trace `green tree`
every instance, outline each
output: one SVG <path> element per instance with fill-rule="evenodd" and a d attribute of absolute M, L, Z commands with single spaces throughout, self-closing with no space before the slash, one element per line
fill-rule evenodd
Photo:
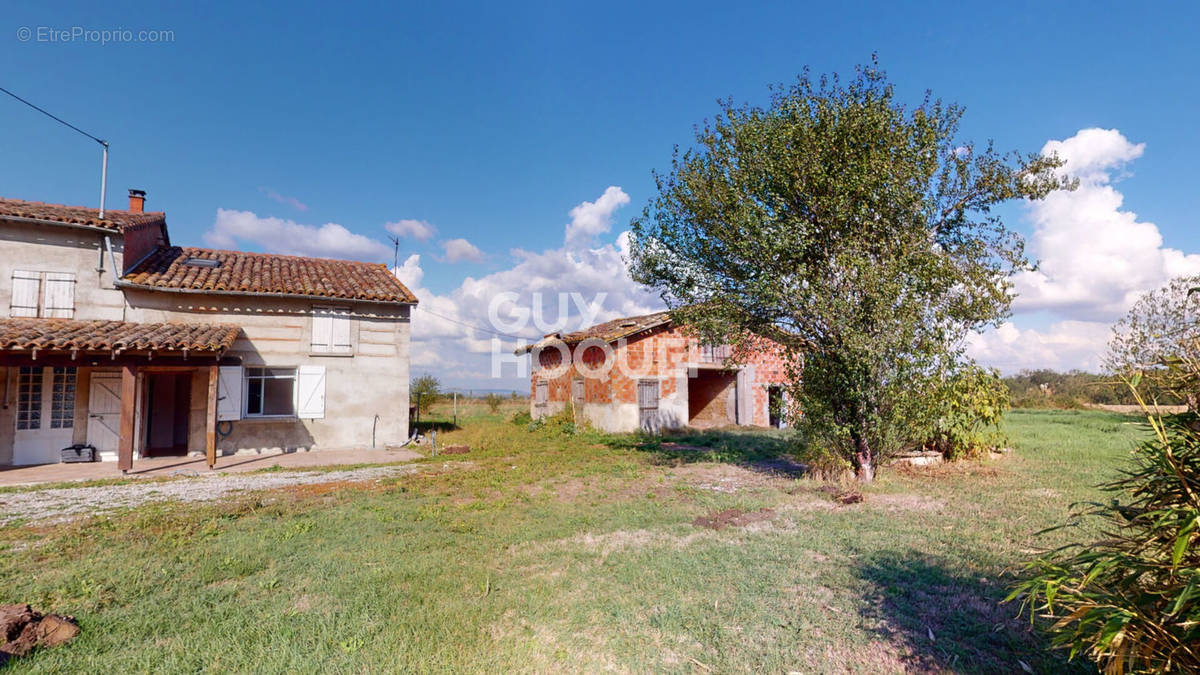
<path fill-rule="evenodd" d="M 885 75 L 873 61 L 845 84 L 836 76 L 813 79 L 806 72 L 792 85 L 775 89 L 767 108 L 723 102 L 719 116 L 696 131 L 696 147 L 675 155 L 670 172 L 655 175 L 658 194 L 632 224 L 630 264 L 634 278 L 659 290 L 678 320 L 706 337 L 740 342 L 756 334 L 782 343 L 793 363 L 792 396 L 803 413 L 798 422 L 814 441 L 852 465 L 863 480 L 871 480 L 879 459 L 922 437 L 938 414 L 922 401 L 927 392 L 966 361 L 961 348 L 966 334 L 1007 317 L 1011 300 L 1010 274 L 1027 266 L 1021 238 L 1007 229 L 991 208 L 1010 199 L 1038 199 L 1070 183 L 1055 172 L 1062 162 L 1051 156 L 1004 154 L 957 138 L 962 109 L 929 97 L 911 109 L 899 103 Z"/>
<path fill-rule="evenodd" d="M 430 407 L 439 397 L 441 393 L 441 385 L 437 378 L 429 374 L 425 374 L 417 377 L 412 380 L 410 384 L 410 400 L 415 404 L 419 399 L 421 408 L 420 409 L 422 414 L 427 413 Z"/>
<path fill-rule="evenodd" d="M 1128 378 L 1140 373 L 1139 386 L 1142 394 L 1160 401 L 1184 400 L 1192 410 L 1196 410 L 1200 401 L 1190 369 L 1169 367 L 1180 359 L 1192 362 L 1200 361 L 1200 292 L 1194 292 L 1200 285 L 1200 276 L 1176 278 L 1163 287 L 1145 294 L 1115 326 L 1105 363 L 1107 370 Z"/>

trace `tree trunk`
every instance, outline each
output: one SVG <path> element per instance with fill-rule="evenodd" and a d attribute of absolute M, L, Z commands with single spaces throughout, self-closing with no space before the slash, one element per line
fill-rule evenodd
<path fill-rule="evenodd" d="M 868 443 L 865 438 L 860 437 L 855 439 L 856 452 L 855 457 L 858 470 L 858 477 L 861 482 L 868 483 L 873 481 L 874 475 L 874 469 L 872 453 Z"/>

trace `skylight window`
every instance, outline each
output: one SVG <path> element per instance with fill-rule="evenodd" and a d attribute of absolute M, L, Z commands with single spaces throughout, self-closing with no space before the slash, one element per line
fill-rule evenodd
<path fill-rule="evenodd" d="M 183 264 L 196 267 L 215 268 L 220 266 L 220 261 L 215 259 L 209 259 L 192 257 L 185 260 Z"/>

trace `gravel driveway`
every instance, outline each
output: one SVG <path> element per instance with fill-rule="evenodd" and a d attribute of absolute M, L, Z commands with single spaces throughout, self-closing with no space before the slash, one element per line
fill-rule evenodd
<path fill-rule="evenodd" d="M 165 481 L 141 482 L 107 486 L 47 489 L 0 493 L 0 527 L 19 520 L 38 521 L 64 521 L 84 514 L 91 515 L 152 502 L 171 501 L 191 502 L 216 500 L 238 492 L 278 488 L 282 487 L 347 481 L 362 482 L 411 474 L 419 471 L 418 465 L 406 464 L 323 472 L 304 471 L 251 474 L 221 474 L 192 478 L 183 478 Z"/>

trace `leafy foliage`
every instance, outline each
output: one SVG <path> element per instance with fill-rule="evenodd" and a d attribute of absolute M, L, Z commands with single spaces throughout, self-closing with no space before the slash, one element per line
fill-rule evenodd
<path fill-rule="evenodd" d="M 504 401 L 503 397 L 496 393 L 490 393 L 485 396 L 484 401 L 488 408 L 491 414 L 498 414 L 500 408 Z"/>
<path fill-rule="evenodd" d="M 1164 417 L 1147 417 L 1152 435 L 1138 447 L 1135 469 L 1103 487 L 1117 495 L 1110 503 L 1089 503 L 1076 513 L 1076 519 L 1098 520 L 1103 526 L 1100 540 L 1060 548 L 1028 564 L 1028 578 L 1016 586 L 1009 599 L 1022 598 L 1023 608 L 1033 618 L 1040 617 L 1054 622 L 1049 629 L 1058 645 L 1070 648 L 1071 657 L 1084 653 L 1110 673 L 1137 672 L 1200 672 L 1200 431 L 1200 416 L 1189 413 Z M 1190 369 L 1190 374 L 1172 374 L 1196 386 L 1198 370 Z M 1130 383 L 1135 392 L 1138 385 L 1137 376 Z"/>
<path fill-rule="evenodd" d="M 1175 278 L 1164 287 L 1144 295 L 1115 327 L 1105 365 L 1110 371 L 1129 377 L 1141 373 L 1140 386 L 1144 396 L 1161 400 L 1165 396 L 1186 402 L 1193 411 L 1197 409 L 1198 398 L 1189 368 L 1171 368 L 1171 364 L 1182 359 L 1194 361 L 1200 359 L 1200 293 L 1194 292 L 1200 285 L 1200 276 Z"/>
<path fill-rule="evenodd" d="M 432 375 L 426 374 L 413 379 L 410 384 L 410 400 L 415 404 L 419 401 L 420 408 L 422 413 L 427 413 L 429 409 L 438 399 L 441 394 L 441 386 L 439 380 Z"/>
<path fill-rule="evenodd" d="M 949 378 L 938 391 L 938 397 L 929 403 L 943 412 L 933 423 L 927 447 L 939 451 L 949 459 L 956 459 L 977 456 L 1004 443 L 1006 439 L 1000 428 L 1004 413 L 1009 403 L 1008 389 L 1001 380 L 997 371 L 972 366 L 963 369 Z"/>
<path fill-rule="evenodd" d="M 911 443 L 935 418 L 922 400 L 963 363 L 962 339 L 971 330 L 1002 320 L 1010 311 L 1010 274 L 1027 266 L 1022 240 L 991 213 L 992 206 L 1016 198 L 1038 199 L 1071 183 L 1054 173 L 1062 163 L 1054 157 L 1000 153 L 957 137 L 962 108 L 926 97 L 915 109 L 900 104 L 883 72 L 874 64 L 859 68 L 851 81 L 803 74 L 794 85 L 775 89 L 769 107 L 723 105 L 720 116 L 697 131 L 696 147 L 674 157 L 670 173 L 655 175 L 658 195 L 632 225 L 631 270 L 636 279 L 659 290 L 678 321 L 713 340 L 744 344 L 747 335 L 766 337 L 783 345 L 794 365 L 791 392 L 804 416 L 796 421 L 816 442 L 850 463 L 868 481 L 879 460 Z"/>
<path fill-rule="evenodd" d="M 1096 374 L 1078 370 L 1059 372 L 1048 369 L 1023 370 L 1002 380 L 1010 393 L 1012 406 L 1016 408 L 1037 408 L 1080 409 L 1090 404 L 1113 405 L 1136 405 L 1137 399 L 1125 384 L 1114 376 Z M 1169 396 L 1160 396 L 1159 403 L 1174 403 L 1176 399 Z"/>

